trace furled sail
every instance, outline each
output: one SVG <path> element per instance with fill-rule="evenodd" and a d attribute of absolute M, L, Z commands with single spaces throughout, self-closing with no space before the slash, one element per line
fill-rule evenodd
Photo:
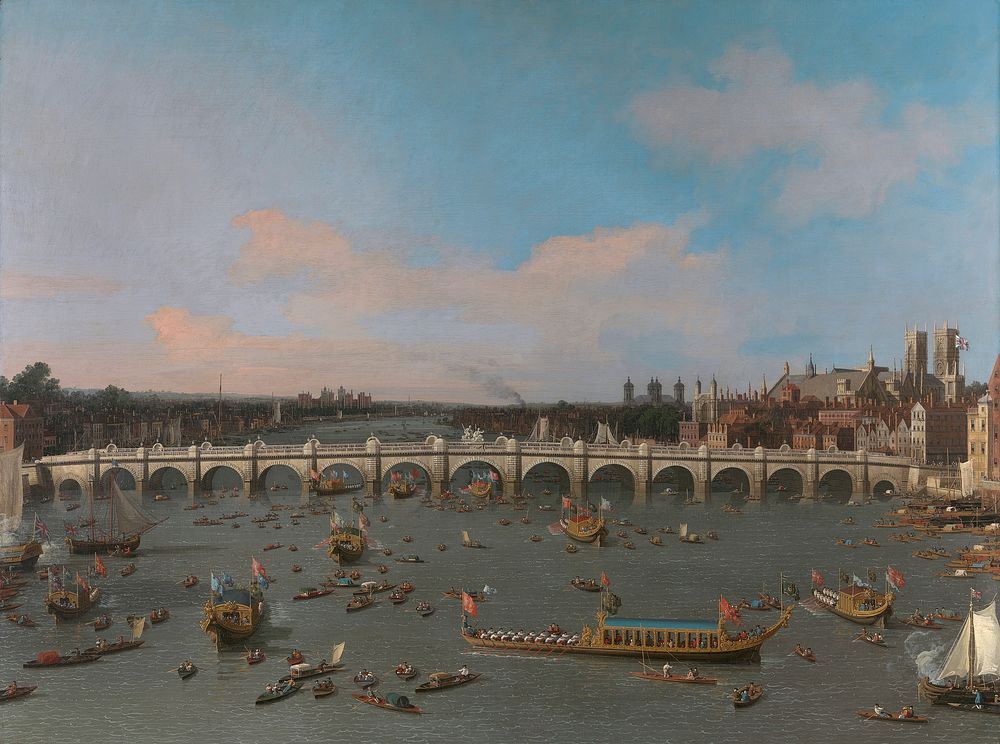
<path fill-rule="evenodd" d="M 111 483 L 112 498 L 114 502 L 115 527 L 117 532 L 123 534 L 131 534 L 148 531 L 159 522 L 149 515 L 131 501 L 122 493 L 113 477 Z"/>
<path fill-rule="evenodd" d="M 618 446 L 618 442 L 612 434 L 610 428 L 607 423 L 602 422 L 598 422 L 598 431 L 592 444 L 599 445 L 603 445 Z"/>
<path fill-rule="evenodd" d="M 23 444 L 15 449 L 4 453 L 0 453 L 0 541 L 5 534 L 14 533 L 20 526 L 22 517 L 23 501 L 23 490 L 21 474 L 21 464 L 23 449 Z"/>
<path fill-rule="evenodd" d="M 970 642 L 972 642 L 972 654 L 974 666 L 972 672 L 974 677 L 1000 677 L 1000 626 L 996 614 L 996 599 L 982 609 L 969 614 L 949 652 L 946 661 L 937 675 L 937 679 L 942 680 L 953 678 L 968 680 L 970 665 Z M 974 637 L 970 637 L 974 631 Z"/>

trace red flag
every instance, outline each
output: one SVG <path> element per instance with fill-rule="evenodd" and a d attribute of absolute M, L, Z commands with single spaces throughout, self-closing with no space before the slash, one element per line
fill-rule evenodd
<path fill-rule="evenodd" d="M 490 479 L 495 482 L 499 482 L 499 473 L 495 471 L 490 471 Z"/>
<path fill-rule="evenodd" d="M 572 504 L 571 500 L 567 497 L 563 496 L 565 497 L 562 497 L 562 508 L 565 509 L 570 509 L 572 505 Z"/>
<path fill-rule="evenodd" d="M 811 569 L 811 577 L 813 585 L 820 586 L 824 585 L 824 579 L 822 575 L 815 569 Z"/>
<path fill-rule="evenodd" d="M 738 625 L 741 624 L 741 619 L 738 610 L 733 606 L 721 595 L 720 596 L 719 611 L 724 617 Z"/>
<path fill-rule="evenodd" d="M 400 480 L 400 476 L 399 472 L 395 471 L 393 471 L 390 475 L 390 479 L 393 481 L 398 481 Z"/>
<path fill-rule="evenodd" d="M 463 591 L 462 596 L 462 612 L 470 616 L 476 617 L 478 611 L 475 602 L 469 594 Z"/>
<path fill-rule="evenodd" d="M 320 481 L 321 477 L 320 473 L 314 468 L 311 468 L 310 471 L 311 477 L 313 481 Z"/>
<path fill-rule="evenodd" d="M 982 592 L 974 589 L 970 589 L 970 594 L 971 598 L 976 599 L 981 599 L 982 597 Z"/>
<path fill-rule="evenodd" d="M 898 590 L 905 587 L 906 583 L 905 579 L 902 573 L 893 567 L 889 566 L 887 569 L 886 577 L 889 584 Z"/>
<path fill-rule="evenodd" d="M 100 576 L 106 578 L 107 576 L 107 570 L 105 565 L 99 556 L 95 554 L 95 573 Z"/>
<path fill-rule="evenodd" d="M 254 557 L 252 560 L 252 574 L 255 578 L 259 576 L 264 578 L 266 581 L 267 577 L 267 574 L 265 569 L 259 561 Z"/>
<path fill-rule="evenodd" d="M 418 480 L 420 477 L 420 471 L 416 468 L 412 468 L 410 472 L 410 478 L 413 480 Z"/>
<path fill-rule="evenodd" d="M 78 572 L 77 572 L 75 576 L 75 583 L 86 591 L 89 591 L 89 585 L 86 580 L 82 578 Z"/>
<path fill-rule="evenodd" d="M 610 581 L 606 573 L 602 571 L 600 582 L 602 586 L 606 587 L 606 588 L 610 586 Z"/>

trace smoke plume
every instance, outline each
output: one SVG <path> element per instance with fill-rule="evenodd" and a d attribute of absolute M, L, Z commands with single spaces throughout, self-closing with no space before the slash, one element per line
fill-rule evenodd
<path fill-rule="evenodd" d="M 453 366 L 453 369 L 481 387 L 489 395 L 522 408 L 527 405 L 521 395 L 503 379 L 499 373 L 488 371 L 469 365 Z M 496 360 L 486 359 L 486 364 L 494 368 L 498 366 Z"/>

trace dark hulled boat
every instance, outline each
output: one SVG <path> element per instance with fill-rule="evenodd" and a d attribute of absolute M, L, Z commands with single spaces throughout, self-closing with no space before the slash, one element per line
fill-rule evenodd
<path fill-rule="evenodd" d="M 20 528 L 23 510 L 23 487 L 21 475 L 21 466 L 24 444 L 7 452 L 0 453 L 0 570 L 13 569 L 28 571 L 32 570 L 43 552 L 40 543 L 34 538 L 25 541 L 16 537 L 16 532 Z"/>
<path fill-rule="evenodd" d="M 114 477 L 110 479 L 110 495 L 106 520 L 95 517 L 93 496 L 89 499 L 90 513 L 89 525 L 85 530 L 80 525 L 65 540 L 70 553 L 77 554 L 108 553 L 113 551 L 134 553 L 138 549 L 142 535 L 164 521 L 155 519 L 129 500 L 120 490 Z"/>
<path fill-rule="evenodd" d="M 45 601 L 47 612 L 54 615 L 60 619 L 71 619 L 79 617 L 91 610 L 98 603 L 100 595 L 100 588 L 92 587 L 77 574 L 75 581 L 75 590 L 71 591 L 65 587 L 65 569 L 52 567 L 49 576 L 49 588 Z"/>
<path fill-rule="evenodd" d="M 357 562 L 363 555 L 366 547 L 366 530 L 362 528 L 363 506 L 355 499 L 352 504 L 352 510 L 357 516 L 357 523 L 353 526 L 346 524 L 335 510 L 331 519 L 331 530 L 328 553 L 329 557 L 336 560 L 341 564 Z"/>
<path fill-rule="evenodd" d="M 971 600 L 968 615 L 951 647 L 946 660 L 933 679 L 925 676 L 918 681 L 918 692 L 921 697 L 935 704 L 953 703 L 973 704 L 978 691 L 987 700 L 992 700 L 1000 691 L 1000 626 L 996 614 L 996 597 L 982 610 L 974 610 Z"/>

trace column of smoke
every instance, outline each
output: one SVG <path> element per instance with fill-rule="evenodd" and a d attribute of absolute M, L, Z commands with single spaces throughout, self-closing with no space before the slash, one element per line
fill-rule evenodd
<path fill-rule="evenodd" d="M 526 403 L 520 394 L 511 386 L 507 383 L 499 373 L 482 370 L 473 366 L 456 366 L 455 370 L 464 375 L 471 381 L 477 384 L 492 397 L 505 401 L 522 408 L 526 407 Z M 495 360 L 487 359 L 486 363 L 491 366 L 497 366 Z"/>
<path fill-rule="evenodd" d="M 949 647 L 948 643 L 932 643 L 937 638 L 930 631 L 925 632 L 914 632 L 908 635 L 904 643 L 904 648 L 908 657 L 912 659 L 917 667 L 919 677 L 929 677 L 932 681 L 944 662 Z"/>

